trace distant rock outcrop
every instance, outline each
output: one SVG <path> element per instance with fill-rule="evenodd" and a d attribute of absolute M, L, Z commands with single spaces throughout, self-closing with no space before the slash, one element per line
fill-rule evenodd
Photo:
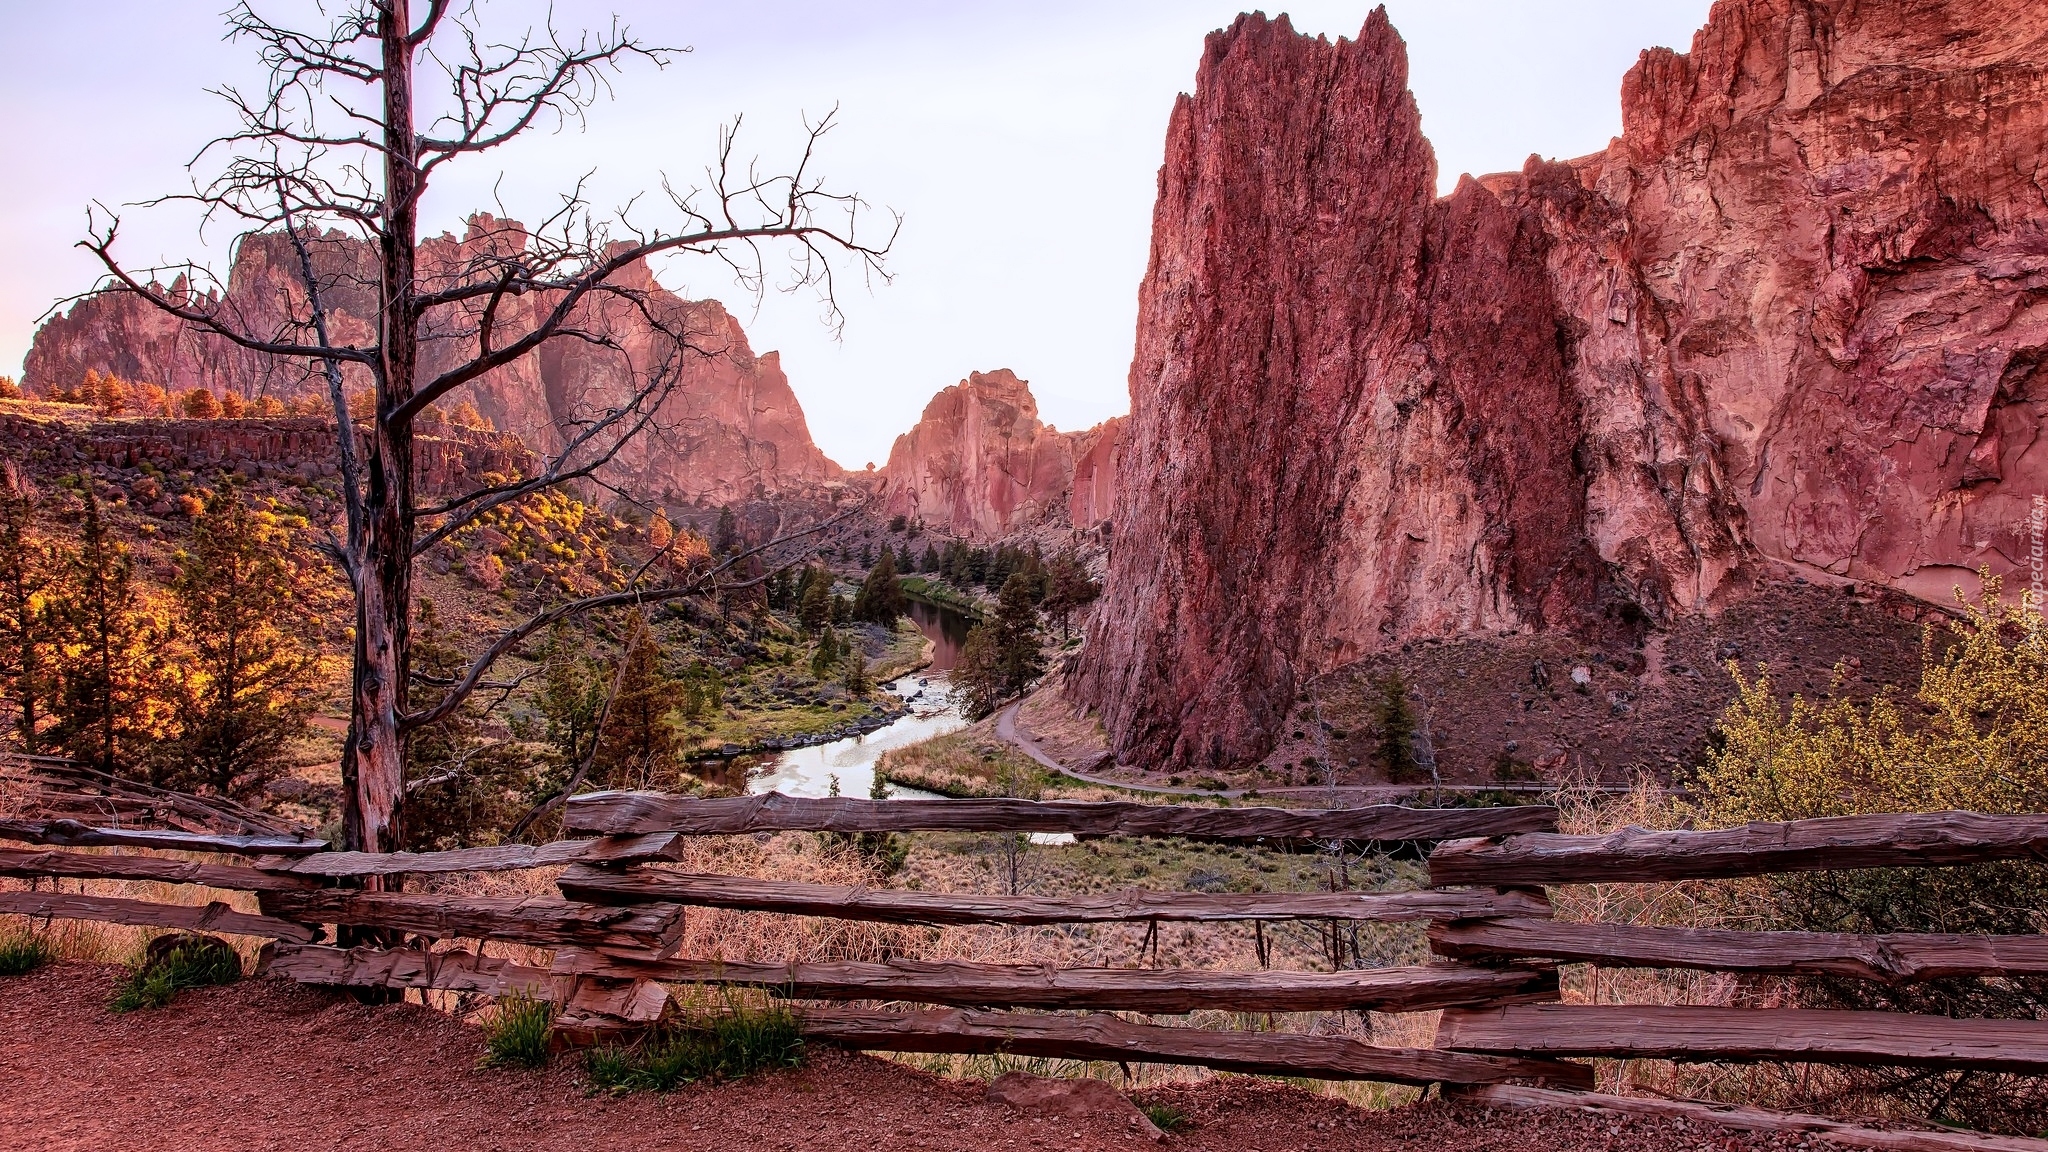
<path fill-rule="evenodd" d="M 1977 565 L 2023 566 L 2030 497 L 2048 489 L 2048 453 L 2037 449 L 2048 377 L 2048 11 L 2032 0 L 1944 0 L 1908 5 L 1809 0 L 1722 0 L 1686 55 L 1650 50 L 1623 81 L 1624 135 L 1598 155 L 1472 180 L 1440 200 L 1399 37 L 1378 11 L 1355 40 L 1310 39 L 1256 15 L 1209 37 L 1193 97 L 1180 98 L 1169 126 L 1130 381 L 1133 412 L 1117 440 L 1116 547 L 1074 688 L 1099 709 L 1120 758 L 1154 768 L 1233 767 L 1262 757 L 1304 679 L 1413 638 L 1569 629 L 1625 641 L 1674 618 L 1719 611 L 1774 564 L 1943 597 Z"/>
<path fill-rule="evenodd" d="M 1063 433 L 1041 422 L 1029 385 L 1007 369 L 975 374 L 933 396 L 915 427 L 897 438 L 880 477 L 885 489 L 883 515 L 905 515 L 955 535 L 991 538 L 1053 521 L 1089 528 L 1108 515 L 1106 496 L 1113 483 L 1103 466 L 1115 433 L 1109 424 L 1078 433 Z M 1086 493 L 1077 485 L 1077 461 L 1086 459 Z"/>
<path fill-rule="evenodd" d="M 609 466 L 608 480 L 652 498 L 720 503 L 840 480 L 844 473 L 813 444 L 803 413 L 774 353 L 756 356 L 738 322 L 716 301 L 685 301 L 658 285 L 643 262 L 625 270 L 617 282 L 646 291 L 647 307 L 689 332 L 688 350 L 675 349 L 625 300 L 607 296 L 583 308 L 577 325 L 606 335 L 617 347 L 572 340 L 557 340 L 457 392 L 497 425 L 542 453 L 560 450 L 566 426 L 631 397 L 637 379 L 673 358 L 682 377 L 648 429 Z M 301 364 L 275 361 L 195 331 L 130 294 L 105 294 L 84 299 L 40 329 L 25 364 L 25 383 L 32 389 L 73 386 L 90 369 L 182 389 L 197 387 L 287 400 L 322 385 L 304 375 Z M 283 302 L 303 300 L 294 254 L 282 233 L 246 237 L 235 254 L 223 303 L 251 332 L 277 332 L 290 320 Z M 326 293 L 337 341 L 366 340 L 374 312 L 373 294 L 351 286 L 375 282 L 368 251 L 358 242 L 332 232 L 315 244 L 316 265 L 338 280 Z M 528 243 L 522 225 L 478 214 L 462 238 L 445 235 L 423 244 L 420 265 L 429 278 L 483 252 L 516 252 Z M 422 348 L 422 373 L 429 375 L 457 362 L 469 342 L 465 322 L 451 314 L 431 317 L 436 334 Z M 531 295 L 504 300 L 495 322 L 505 334 L 529 329 L 554 301 Z"/>
<path fill-rule="evenodd" d="M 1109 521 L 1113 515 L 1117 464 L 1121 447 L 1121 436 L 1127 418 L 1114 416 L 1100 425 L 1076 435 L 1074 439 L 1075 457 L 1069 507 L 1069 520 L 1076 529 L 1091 529 Z"/>
<path fill-rule="evenodd" d="M 312 481 L 337 476 L 334 421 L 316 417 L 228 419 L 138 419 L 102 420 L 89 408 L 53 415 L 0 412 L 0 440 L 12 453 L 41 466 L 59 469 L 89 461 L 121 470 L 148 466 L 162 471 L 235 472 L 246 479 L 291 478 Z M 533 473 L 537 462 L 521 440 L 510 434 L 455 427 L 431 420 L 420 425 L 415 442 L 415 482 L 421 496 L 451 495 L 507 477 Z"/>

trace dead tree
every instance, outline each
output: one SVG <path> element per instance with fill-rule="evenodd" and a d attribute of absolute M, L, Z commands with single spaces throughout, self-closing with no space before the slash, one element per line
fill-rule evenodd
<path fill-rule="evenodd" d="M 296 370 L 324 390 L 333 409 L 346 524 L 325 545 L 355 595 L 356 622 L 350 728 L 343 753 L 348 848 L 389 852 L 401 842 L 407 734 L 458 709 L 501 657 L 553 621 L 594 610 L 699 595 L 729 587 L 733 561 L 711 568 L 644 567 L 625 589 L 554 606 L 492 640 L 467 671 L 423 694 L 410 673 L 408 624 L 413 560 L 491 509 L 567 482 L 604 483 L 602 468 L 654 422 L 688 355 L 708 351 L 688 324 L 628 274 L 652 255 L 691 252 L 723 260 L 747 290 L 816 290 L 833 322 L 835 261 L 878 276 L 894 231 L 877 243 L 862 236 L 868 209 L 857 197 L 828 191 L 809 167 L 831 117 L 812 125 L 798 163 L 774 176 L 736 160 L 733 133 L 724 132 L 704 187 L 684 191 L 663 183 L 664 227 L 643 226 L 630 209 L 608 217 L 592 211 L 579 184 L 539 227 L 463 245 L 455 260 L 422 261 L 418 213 L 428 183 L 443 166 L 491 152 L 533 130 L 578 122 L 626 62 L 665 63 L 672 53 L 644 45 L 619 26 L 567 38 L 550 25 L 509 40 L 484 34 L 475 6 L 428 0 L 415 18 L 410 0 L 354 0 L 323 32 L 284 29 L 241 4 L 228 14 L 231 37 L 255 43 L 270 75 L 260 96 L 222 88 L 242 128 L 208 145 L 197 163 L 219 163 L 218 175 L 177 196 L 242 233 L 288 236 L 300 279 L 280 321 L 227 295 L 161 289 L 173 271 L 198 284 L 211 279 L 200 267 L 128 268 L 114 254 L 120 219 L 96 214 L 86 246 L 107 268 L 100 290 L 135 293 L 200 333 Z M 635 368 L 631 394 L 576 416 L 534 475 L 429 504 L 414 499 L 414 425 L 437 400 L 557 341 L 622 352 L 619 317 L 653 329 L 657 353 Z M 369 322 L 343 323 L 336 299 L 374 299 Z M 352 421 L 348 394 L 367 386 L 374 411 Z M 415 86 L 420 73 L 446 83 L 433 97 Z"/>

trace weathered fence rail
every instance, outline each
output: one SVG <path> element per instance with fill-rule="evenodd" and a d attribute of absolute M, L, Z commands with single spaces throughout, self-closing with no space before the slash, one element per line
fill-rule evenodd
<path fill-rule="evenodd" d="M 254 862 L 259 869 L 283 874 L 341 879 L 381 876 L 527 870 L 580 862 L 617 864 L 676 859 L 684 838 L 672 832 L 643 835 L 613 836 L 555 841 L 540 845 L 515 844 L 424 853 L 399 852 L 384 854 L 356 852 L 327 852 L 295 858 L 260 856 Z"/>
<path fill-rule="evenodd" d="M 266 915 L 297 922 L 386 928 L 434 939 L 468 938 L 548 947 L 567 945 L 635 949 L 662 955 L 674 947 L 683 932 L 683 908 L 673 904 L 610 906 L 539 897 L 471 897 L 330 889 L 316 892 L 264 891 L 258 899 Z"/>
<path fill-rule="evenodd" d="M 2048 976 L 2048 937 L 1896 934 L 1868 935 L 1783 931 L 1778 932 L 1569 923 L 1539 919 L 1504 919 L 1433 924 L 1429 936 L 1437 954 L 1459 958 L 1541 958 L 1614 967 L 1675 968 L 1794 975 L 1836 975 L 1893 983 L 1968 977 Z"/>
<path fill-rule="evenodd" d="M 1652 831 L 1632 827 L 1604 836 L 1573 836 L 1547 832 L 1512 835 L 1498 844 L 1477 840 L 1439 846 L 1429 859 L 1431 879 L 1436 885 L 1652 882 L 1735 877 L 1818 870 L 1957 865 L 2021 859 L 2048 860 L 2048 814 L 1998 815 L 1954 811 L 1920 814 L 1863 815 L 1762 823 L 1715 831 Z"/>
<path fill-rule="evenodd" d="M 1549 905 L 1542 897 L 1525 892 L 1429 891 L 1391 893 L 1310 893 L 1222 894 L 1129 890 L 1115 895 L 1050 897 L 947 893 L 762 880 L 733 876 L 690 874 L 651 869 L 622 871 L 574 866 L 557 881 L 565 895 L 595 903 L 671 902 L 689 905 L 867 921 L 936 925 L 981 923 L 1023 925 L 1131 921 L 1272 921 L 1341 919 L 1363 921 L 1406 921 L 1548 914 Z"/>
<path fill-rule="evenodd" d="M 90 879 L 142 880 L 178 884 L 195 884 L 226 890 L 253 891 L 276 890 L 303 890 L 319 886 L 317 880 L 274 874 L 247 867 L 135 854 L 100 854 L 52 850 L 26 851 L 0 848 L 0 875 L 29 878 L 40 877 Z"/>
<path fill-rule="evenodd" d="M 1670 1006 L 1548 1004 L 1445 1010 L 1438 1036 L 1439 1047 L 1482 1052 L 1748 1062 L 1775 1061 L 1974 1068 L 1993 1071 L 2036 1072 L 2048 1067 L 2048 1021 L 1956 1019 L 1891 1012 L 1778 1008 L 1764 1009 Z"/>
<path fill-rule="evenodd" d="M 34 918 L 86 920 L 200 932 L 216 932 L 298 942 L 319 939 L 318 929 L 287 920 L 239 912 L 224 902 L 214 901 L 204 905 L 169 904 L 125 898 L 44 891 L 0 891 L 0 913 Z"/>
<path fill-rule="evenodd" d="M 1346 1038 L 1271 1032 L 1233 1032 L 1134 1024 L 1104 1015 L 1079 1016 L 974 1012 L 959 1010 L 894 1013 L 821 1009 L 805 1013 L 805 1034 L 851 1047 L 885 1051 L 995 1054 L 1197 1065 L 1244 1073 L 1416 1084 L 1479 1084 L 1521 1080 L 1591 1087 L 1593 1070 L 1585 1065 L 1523 1057 L 1494 1057 L 1431 1049 L 1381 1048 Z"/>
<path fill-rule="evenodd" d="M 1423 1011 L 1458 1005 L 1535 1002 L 1556 999 L 1556 969 L 1542 966 L 1484 967 L 1433 965 L 1326 973 L 1238 972 L 1168 969 L 1055 968 L 948 961 L 835 962 L 802 964 L 639 958 L 580 947 L 558 949 L 551 968 L 538 968 L 469 953 L 314 945 L 282 945 L 273 950 L 270 969 L 311 983 L 476 991 L 498 994 L 543 986 L 548 980 L 579 976 L 672 983 L 756 987 L 793 1000 L 879 1001 L 987 1008 L 1081 1009 L 1181 1014 L 1210 1008 L 1252 1012 L 1362 1011 Z"/>
<path fill-rule="evenodd" d="M 204 833 L 170 829 L 94 827 L 69 819 L 49 820 L 0 820 L 0 837 L 29 843 L 71 847 L 136 847 L 246 855 L 263 854 L 282 856 L 308 855 L 324 851 L 330 846 L 324 841 L 276 834 Z"/>
<path fill-rule="evenodd" d="M 694 835 L 730 835 L 785 831 L 843 832 L 967 831 L 1170 837 L 1233 840 L 1431 841 L 1537 832 L 1556 828 L 1556 808 L 1538 805 L 1497 808 L 1420 809 L 1391 805 L 1322 810 L 1297 810 L 1272 807 L 1221 808 L 1116 802 L 1033 801 L 1012 799 L 874 800 L 847 798 L 801 798 L 772 793 L 746 797 L 700 799 L 645 792 L 601 792 L 571 798 L 565 806 L 564 828 L 572 832 L 620 835 L 678 832 Z"/>
<path fill-rule="evenodd" d="M 1520 1079 L 1575 1089 L 1591 1086 L 1590 1057 L 1841 1063 L 2048 1072 L 2048 1021 L 1956 1020 L 1899 1013 L 1559 1004 L 1556 963 L 1837 976 L 1888 982 L 2048 975 L 2048 937 L 1773 932 L 1556 922 L 1542 885 L 1683 880 L 1810 870 L 2048 860 L 2048 815 L 1919 814 L 1803 820 L 1726 830 L 1560 835 L 1552 808 L 1291 810 L 985 800 L 895 801 L 769 797 L 699 800 L 634 792 L 572 798 L 565 825 L 582 839 L 434 853 L 348 854 L 278 831 L 94 828 L 70 820 L 0 821 L 0 838 L 94 850 L 0 849 L 0 875 L 57 880 L 140 880 L 255 893 L 262 913 L 43 890 L 0 892 L 0 914 L 97 920 L 268 937 L 267 971 L 309 983 L 551 997 L 568 1019 L 601 1026 L 654 1019 L 672 983 L 754 986 L 800 1002 L 941 1006 L 923 1011 L 803 1007 L 811 1037 L 858 1048 L 1185 1063 L 1246 1072 L 1482 1087 Z M 786 832 L 1001 831 L 1281 841 L 1434 841 L 1428 891 L 1227 894 L 1143 891 L 1061 897 L 942 893 L 693 874 L 672 869 L 690 836 Z M 1040 967 L 960 962 L 752 963 L 673 955 L 691 906 L 905 924 L 1036 925 L 1099 922 L 1427 921 L 1438 964 L 1311 973 Z M 1337 1037 L 1137 1024 L 1101 1012 L 1177 1015 L 1207 1009 L 1254 1012 L 1443 1010 L 1436 1048 L 1394 1050 Z M 556 867 L 559 898 L 485 898 L 348 887 L 364 878 Z M 447 948 L 445 940 L 499 941 L 550 950 L 546 966 Z M 411 943 L 347 948 L 327 944 L 329 927 L 379 928 Z M 238 865 L 149 854 L 164 849 L 252 858 Z"/>

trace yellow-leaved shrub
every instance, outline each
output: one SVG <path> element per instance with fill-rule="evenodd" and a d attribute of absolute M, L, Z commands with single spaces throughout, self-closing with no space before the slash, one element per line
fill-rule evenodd
<path fill-rule="evenodd" d="M 1751 679 L 1736 669 L 1737 694 L 1720 723 L 1715 747 L 1693 781 L 1690 816 L 1700 826 L 1726 826 L 1757 820 L 1958 809 L 2005 814 L 2048 811 L 2048 629 L 2030 593 L 2014 605 L 2001 602 L 1999 581 L 1988 574 L 1975 601 L 1958 594 L 1958 616 L 1926 629 L 1919 688 L 1909 698 L 1892 689 L 1863 701 L 1842 692 L 1848 671 L 1840 668 L 1829 698 L 1777 700 L 1765 668 Z M 2048 865 L 2016 861 L 1948 868 L 1901 867 L 1781 875 L 1717 886 L 1723 918 L 1770 928 L 1863 933 L 2033 934 L 2048 931 Z M 2034 1132 L 2048 1121 L 2048 1082 L 1998 1074 L 1869 1069 L 1841 1073 L 1830 1081 L 1843 1098 L 1905 1106 L 1918 1115 L 1997 1131 Z M 1809 1006 L 1892 1010 L 1961 1017 L 2048 1018 L 2048 981 L 2037 977 L 1935 980 L 1894 986 L 1842 977 L 1801 977 L 1788 984 L 1796 1000 Z"/>

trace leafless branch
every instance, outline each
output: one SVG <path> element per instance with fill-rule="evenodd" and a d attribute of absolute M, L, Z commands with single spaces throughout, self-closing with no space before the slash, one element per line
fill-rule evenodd
<path fill-rule="evenodd" d="M 423 711 L 408 713 L 401 721 L 409 730 L 436 722 L 460 707 L 498 660 L 536 633 L 559 621 L 608 608 L 651 605 L 681 599 L 754 587 L 765 582 L 766 576 L 722 583 L 719 578 L 742 562 L 799 539 L 818 534 L 864 511 L 868 502 L 864 501 L 815 525 L 777 538 L 729 557 L 726 561 L 683 583 L 655 588 L 644 588 L 630 584 L 621 590 L 580 598 L 555 605 L 502 632 L 437 703 Z"/>

